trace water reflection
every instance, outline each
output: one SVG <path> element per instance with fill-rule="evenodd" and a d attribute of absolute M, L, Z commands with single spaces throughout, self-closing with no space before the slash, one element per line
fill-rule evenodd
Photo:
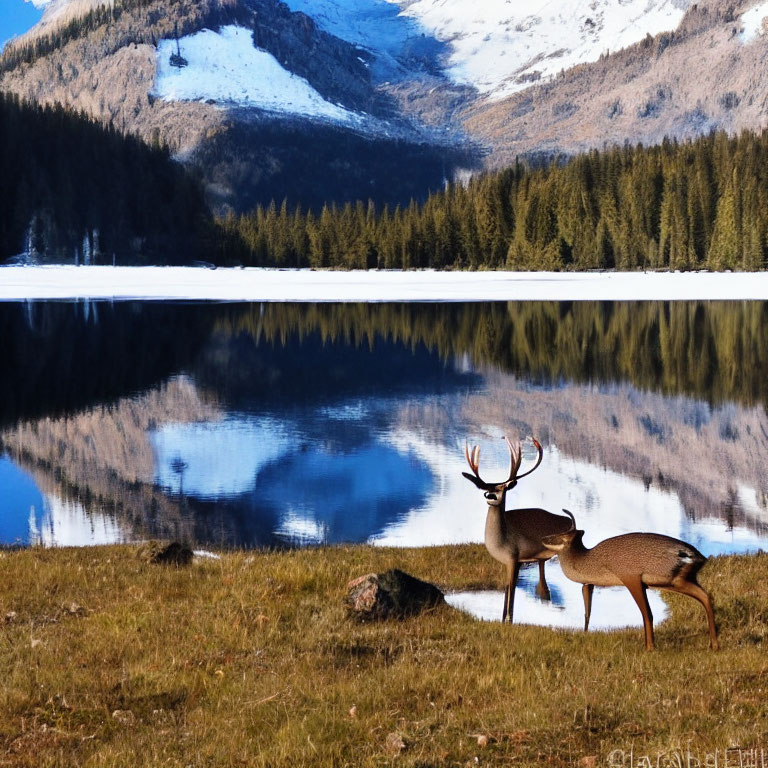
<path fill-rule="evenodd" d="M 573 510 L 590 546 L 608 535 L 646 528 L 684 539 L 708 554 L 754 551 L 768 543 L 768 480 L 763 469 L 768 448 L 765 305 L 757 304 L 648 304 L 405 306 L 180 306 L 45 304 L 0 306 L 4 358 L 13 364 L 0 369 L 0 540 L 7 543 L 84 544 L 162 536 L 182 538 L 203 546 L 287 546 L 348 542 L 414 546 L 482 541 L 486 506 L 480 493 L 462 478 L 464 440 L 482 443 L 484 474 L 504 474 L 508 458 L 501 435 L 536 434 L 545 446 L 544 464 L 509 495 L 509 505 Z M 580 592 L 550 564 L 553 603 L 543 604 L 534 597 L 535 582 L 524 576 L 516 612 L 520 619 L 570 625 L 581 615 Z M 616 599 L 603 589 L 600 600 L 608 617 Z"/>
<path fill-rule="evenodd" d="M 235 514 L 241 521 L 238 543 L 251 544 L 303 543 L 328 544 L 365 541 L 407 515 L 411 508 L 422 504 L 434 480 L 430 468 L 410 451 L 400 451 L 361 426 L 366 423 L 364 407 L 341 405 L 345 418 L 339 419 L 327 408 L 298 410 L 282 420 L 273 416 L 251 417 L 239 414 L 214 423 L 168 424 L 149 435 L 155 450 L 155 482 L 193 507 L 196 501 L 219 501 L 233 511 L 247 509 L 249 515 Z M 263 520 L 273 520 L 271 532 L 264 529 Z M 249 528 L 248 520 L 259 521 L 258 526 Z"/>
<path fill-rule="evenodd" d="M 155 453 L 155 465 L 154 482 L 172 494 L 207 499 L 235 496 L 253 491 L 260 469 L 288 452 L 292 446 L 289 432 L 280 420 L 267 417 L 257 418 L 242 414 L 232 414 L 215 422 L 167 423 L 150 432 L 149 437 Z"/>
<path fill-rule="evenodd" d="M 548 584 L 558 586 L 559 594 L 549 602 L 541 600 L 531 593 L 535 586 L 523 581 L 516 592 L 515 603 L 515 622 L 537 624 L 561 628 L 584 630 L 584 609 L 580 584 L 566 580 L 554 562 L 548 569 Z M 628 590 L 619 588 L 599 588 L 594 595 L 590 620 L 590 631 L 643 626 L 642 617 Z M 479 591 L 447 594 L 445 599 L 449 604 L 484 621 L 500 621 L 504 595 L 503 591 Z M 656 624 L 662 621 L 668 613 L 667 607 L 658 591 L 650 589 L 647 594 L 652 613 Z"/>
<path fill-rule="evenodd" d="M 105 514 L 89 514 L 85 507 L 77 501 L 61 499 L 55 496 L 47 496 L 39 512 L 35 507 L 30 507 L 29 520 L 29 543 L 35 545 L 65 547 L 107 544 L 131 540 L 130 530 L 116 519 Z"/>

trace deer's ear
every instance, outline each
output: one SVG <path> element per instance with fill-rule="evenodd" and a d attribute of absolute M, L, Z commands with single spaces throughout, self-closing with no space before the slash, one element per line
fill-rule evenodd
<path fill-rule="evenodd" d="M 474 484 L 477 488 L 482 490 L 486 490 L 486 484 L 473 475 L 466 472 L 462 472 L 462 475 L 468 480 Z"/>
<path fill-rule="evenodd" d="M 543 538 L 542 542 L 547 549 L 554 551 L 562 551 L 565 545 L 559 536 L 549 536 Z"/>

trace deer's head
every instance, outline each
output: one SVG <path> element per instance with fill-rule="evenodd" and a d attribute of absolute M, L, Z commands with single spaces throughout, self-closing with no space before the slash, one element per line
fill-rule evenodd
<path fill-rule="evenodd" d="M 543 456 L 543 449 L 535 438 L 530 437 L 538 452 L 538 459 L 532 468 L 520 475 L 519 471 L 522 460 L 522 446 L 519 441 L 513 444 L 508 437 L 504 437 L 510 452 L 510 467 L 508 479 L 496 483 L 484 481 L 479 474 L 479 466 L 480 448 L 476 444 L 470 452 L 468 445 L 465 446 L 465 455 L 472 473 L 462 472 L 463 476 L 484 492 L 485 498 L 489 506 L 495 507 L 504 505 L 506 491 L 516 486 L 518 480 L 532 473 L 541 463 Z"/>

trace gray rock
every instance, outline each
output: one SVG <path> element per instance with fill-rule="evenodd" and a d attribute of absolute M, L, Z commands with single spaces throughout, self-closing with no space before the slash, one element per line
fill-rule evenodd
<path fill-rule="evenodd" d="M 444 595 L 437 587 L 396 569 L 392 569 L 380 574 L 371 573 L 355 579 L 348 584 L 345 602 L 350 616 L 361 621 L 372 621 L 393 618 L 405 618 L 445 603 Z"/>
<path fill-rule="evenodd" d="M 161 564 L 181 566 L 187 565 L 192 561 L 193 555 L 192 550 L 178 542 L 164 542 L 150 541 L 140 547 L 137 554 L 140 560 L 153 564 Z"/>

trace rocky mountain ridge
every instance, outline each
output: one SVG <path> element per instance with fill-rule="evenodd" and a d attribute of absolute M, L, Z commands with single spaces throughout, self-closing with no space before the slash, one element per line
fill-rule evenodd
<path fill-rule="evenodd" d="M 498 168 L 527 153 L 571 154 L 609 145 L 629 143 L 660 144 L 665 138 L 686 139 L 721 129 L 733 134 L 745 130 L 761 131 L 768 123 L 768 75 L 762 63 L 768 51 L 768 40 L 762 31 L 762 20 L 768 16 L 768 5 L 751 5 L 749 0 L 733 4 L 717 0 L 691 6 L 676 31 L 650 36 L 628 48 L 602 57 L 599 61 L 568 70 L 549 83 L 534 86 L 503 101 L 472 105 L 462 114 L 467 131 L 492 147 L 490 164 Z"/>
<path fill-rule="evenodd" d="M 287 0 L 50 0 L 40 24 L 8 46 L 0 60 L 0 88 L 37 102 L 59 102 L 152 142 L 166 144 L 177 157 L 197 167 L 217 210 L 241 209 L 285 194 L 301 205 L 370 197 L 380 202 L 406 202 L 468 171 L 506 165 L 519 156 L 567 154 L 611 144 L 690 137 L 713 130 L 762 129 L 768 118 L 768 76 L 761 65 L 768 43 L 761 26 L 768 9 L 749 0 L 708 0 L 692 5 L 686 0 L 655 0 L 642 6 L 616 0 L 593 0 L 587 7 L 564 0 L 555 9 L 541 2 L 517 11 L 499 0 L 490 0 L 479 9 L 449 0 Z M 254 46 L 235 50 L 230 41 L 250 37 Z M 264 88 L 278 73 L 283 80 L 266 97 Z M 173 67 L 170 62 L 178 49 L 185 66 Z M 372 161 L 379 155 L 388 157 L 388 169 Z M 182 89 L 184 78 L 196 84 L 192 91 Z M 427 158 L 422 171 L 414 158 Z"/>

